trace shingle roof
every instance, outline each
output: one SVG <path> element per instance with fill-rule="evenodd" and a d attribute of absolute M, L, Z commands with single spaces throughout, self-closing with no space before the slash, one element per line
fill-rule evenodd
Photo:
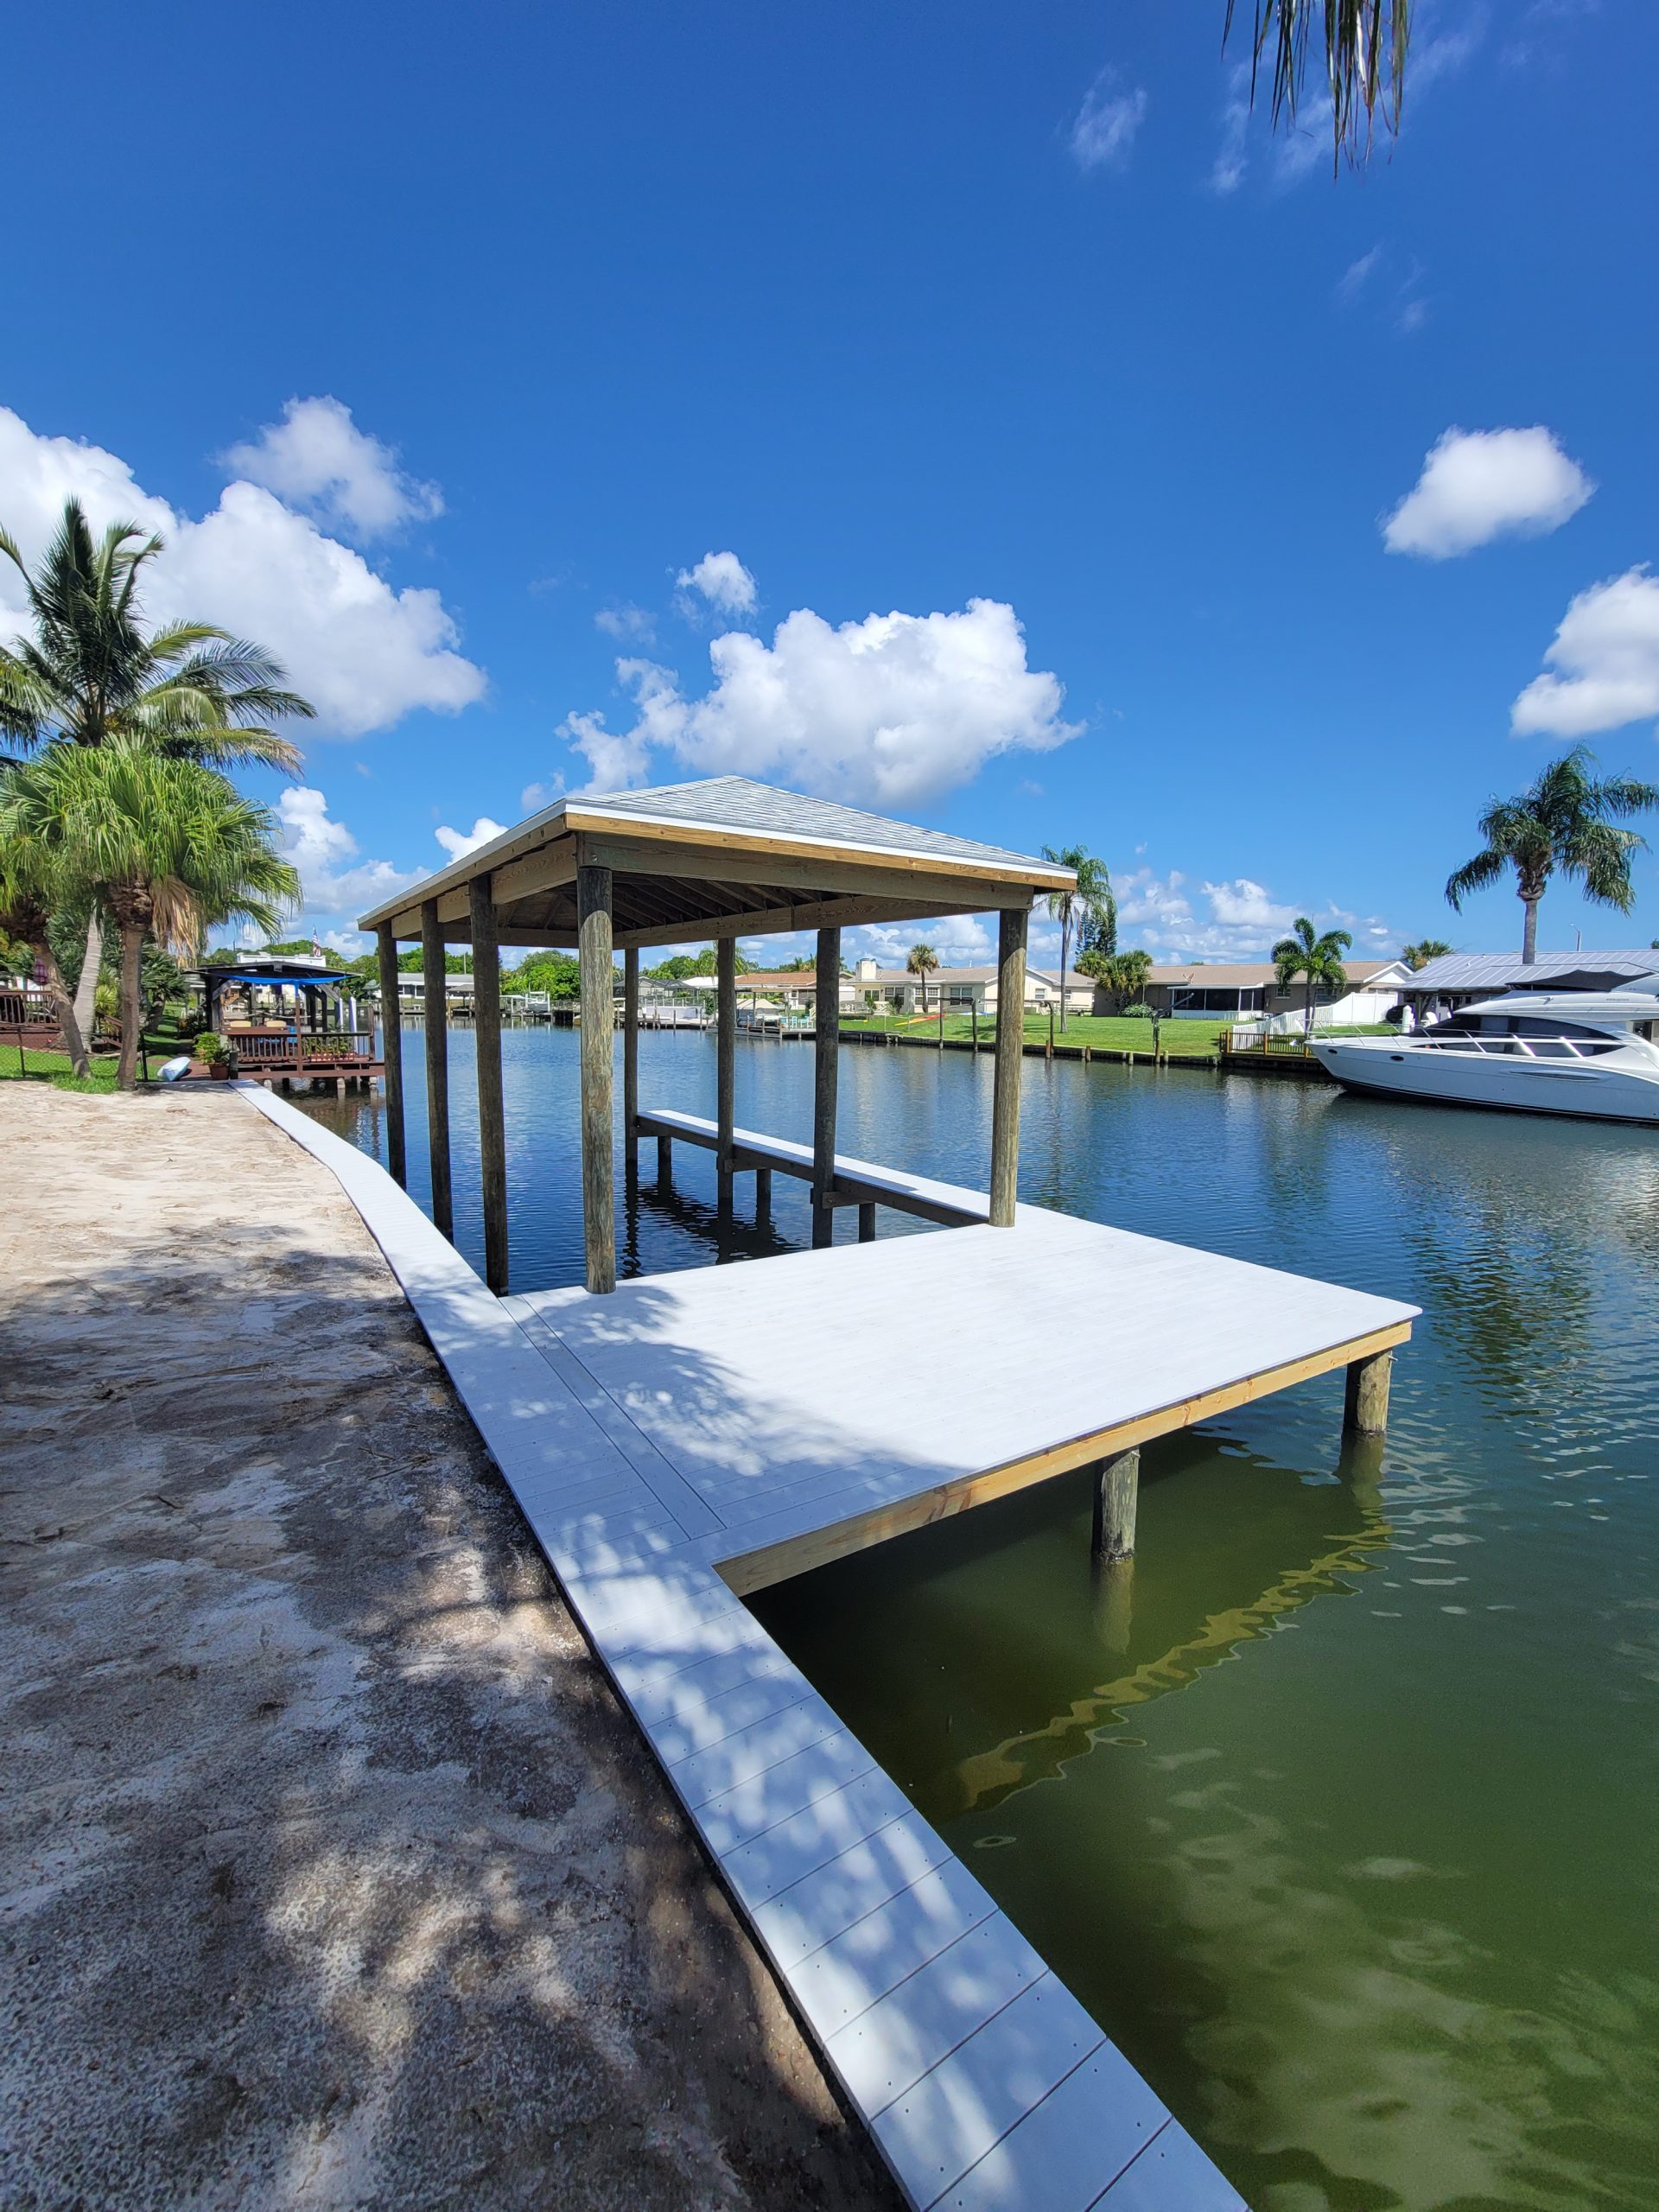
<path fill-rule="evenodd" d="M 1049 864 L 1027 855 L 770 786 L 743 777 L 726 776 L 659 787 L 583 796 L 567 802 L 571 811 L 588 810 L 801 838 L 882 850 L 935 855 L 940 858 L 1040 868 Z M 1071 871 L 1056 866 L 1056 876 L 1069 876 Z"/>
<path fill-rule="evenodd" d="M 1523 963 L 1518 954 L 1446 955 L 1431 961 L 1411 977 L 1411 991 L 1482 991 L 1503 989 L 1529 982 L 1536 984 L 1582 976 L 1587 979 L 1638 976 L 1659 973 L 1659 950 L 1651 948 L 1608 951 L 1596 950 L 1539 953 L 1533 963 Z"/>

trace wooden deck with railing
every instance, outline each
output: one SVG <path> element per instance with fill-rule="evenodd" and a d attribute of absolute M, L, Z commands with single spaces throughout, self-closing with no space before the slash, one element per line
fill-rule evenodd
<path fill-rule="evenodd" d="M 296 1031 L 272 1028 L 223 1033 L 235 1053 L 238 1073 L 259 1082 L 331 1079 L 344 1083 L 365 1082 L 385 1075 L 384 1059 L 376 1056 L 374 1033 L 371 1030 Z"/>

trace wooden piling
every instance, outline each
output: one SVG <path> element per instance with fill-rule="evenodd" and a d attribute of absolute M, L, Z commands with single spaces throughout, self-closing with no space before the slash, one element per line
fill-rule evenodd
<path fill-rule="evenodd" d="M 717 1174 L 722 1196 L 728 1196 L 733 1169 L 736 1015 L 735 938 L 721 938 L 716 947 L 716 1007 Z"/>
<path fill-rule="evenodd" d="M 1351 1434 L 1380 1435 L 1386 1430 L 1391 1384 L 1392 1351 L 1384 1351 L 1351 1363 L 1345 1370 L 1344 1432 Z"/>
<path fill-rule="evenodd" d="M 876 1241 L 877 1228 L 875 1203 L 861 1203 L 858 1208 L 858 1240 L 861 1244 Z"/>
<path fill-rule="evenodd" d="M 486 1283 L 499 1296 L 507 1292 L 509 1275 L 507 1205 L 501 1039 L 499 927 L 493 894 L 493 876 L 474 877 L 468 887 L 473 958 L 477 1083 Z"/>
<path fill-rule="evenodd" d="M 817 931 L 815 987 L 815 1071 L 812 1245 L 816 1248 L 828 1247 L 833 1241 L 832 1194 L 835 1175 L 838 1067 L 841 931 L 836 927 Z"/>
<path fill-rule="evenodd" d="M 772 1200 L 772 1170 L 768 1168 L 758 1168 L 755 1172 L 755 1215 L 757 1224 L 768 1221 L 770 1217 Z"/>
<path fill-rule="evenodd" d="M 1095 1557 L 1109 1563 L 1133 1558 L 1135 1548 L 1140 1454 L 1138 1447 L 1123 1451 L 1101 1462 L 1096 1475 L 1092 1549 Z"/>
<path fill-rule="evenodd" d="M 447 975 L 445 942 L 436 899 L 428 899 L 421 906 L 427 1108 L 433 1223 L 447 1238 L 453 1236 L 453 1208 L 449 1136 L 447 1040 Z"/>
<path fill-rule="evenodd" d="M 632 945 L 624 951 L 623 1120 L 624 1158 L 632 1172 L 637 1161 L 636 1123 L 639 1109 L 638 1056 L 639 1021 L 639 950 Z"/>
<path fill-rule="evenodd" d="M 671 1182 L 671 1138 L 659 1135 L 657 1140 L 657 1184 L 659 1191 L 668 1191 Z"/>
<path fill-rule="evenodd" d="M 382 1046 L 389 1170 L 397 1185 L 406 1186 L 406 1151 L 403 1080 L 397 943 L 390 924 L 382 924 L 376 931 L 381 1004 Z"/>
<path fill-rule="evenodd" d="M 610 1294 L 615 1287 L 615 1233 L 613 1168 L 613 1065 L 614 1048 L 612 871 L 607 867 L 582 863 L 577 868 L 578 955 L 580 969 L 582 1153 L 586 1279 L 590 1294 Z"/>
<path fill-rule="evenodd" d="M 1014 1224 L 1016 1204 L 1026 960 L 1028 914 L 1025 908 L 1004 908 L 999 917 L 997 1004 L 995 1056 L 989 1224 L 1007 1227 Z"/>

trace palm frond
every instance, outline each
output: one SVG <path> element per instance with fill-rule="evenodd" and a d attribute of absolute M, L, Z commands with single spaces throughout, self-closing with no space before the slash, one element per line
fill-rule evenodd
<path fill-rule="evenodd" d="M 1294 126 L 1302 101 L 1308 69 L 1313 22 L 1316 11 L 1322 17 L 1325 86 L 1331 105 L 1334 164 L 1361 158 L 1369 152 L 1379 106 L 1390 130 L 1397 131 L 1401 121 L 1411 23 L 1411 0 L 1255 0 L 1249 91 L 1255 105 L 1263 60 L 1271 54 L 1272 122 Z M 1223 44 L 1231 34 L 1236 0 L 1228 0 Z"/>

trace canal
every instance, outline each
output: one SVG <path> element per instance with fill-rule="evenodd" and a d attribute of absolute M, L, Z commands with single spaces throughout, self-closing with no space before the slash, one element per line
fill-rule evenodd
<path fill-rule="evenodd" d="M 781 1586 L 754 1601 L 770 1628 L 1261 2212 L 1478 2212 L 1659 2204 L 1659 1139 L 1651 1131 L 1364 1102 L 1293 1083 L 1029 1059 L 1025 1065 L 1022 1198 L 1420 1303 L 1426 1314 L 1397 1366 L 1387 1444 L 1338 1454 L 1340 1380 L 1315 1382 L 1146 1450 L 1138 1560 L 1127 1575 L 1090 1573 L 1087 1478 L 1067 1478 Z M 581 1280 L 575 1034 L 516 1029 L 504 1038 L 514 1288 Z M 982 1188 L 988 1152 L 989 1058 L 845 1046 L 841 1057 L 841 1149 Z M 632 1192 L 618 1166 L 620 1266 L 646 1273 L 802 1246 L 810 1233 L 803 1187 L 779 1180 L 769 1233 L 755 1234 L 744 1193 L 722 1231 L 709 1158 L 677 1148 L 673 1193 L 659 1199 L 650 1146 Z M 740 1043 L 738 1121 L 810 1141 L 813 1055 L 790 1044 Z M 641 1103 L 713 1114 L 713 1039 L 648 1032 L 641 1039 Z M 470 1033 L 450 1036 L 458 1243 L 482 1264 Z M 847 1392 L 949 1396 L 950 1365 L 921 1368 L 897 1338 L 844 1378 Z M 317 1116 L 385 1160 L 379 1097 L 304 1101 Z M 1054 1372 L 1103 1355 L 1056 1300 L 1050 1340 Z M 425 1199 L 419 1031 L 409 1032 L 411 1187 Z M 882 1215 L 882 1234 L 949 1234 Z"/>

